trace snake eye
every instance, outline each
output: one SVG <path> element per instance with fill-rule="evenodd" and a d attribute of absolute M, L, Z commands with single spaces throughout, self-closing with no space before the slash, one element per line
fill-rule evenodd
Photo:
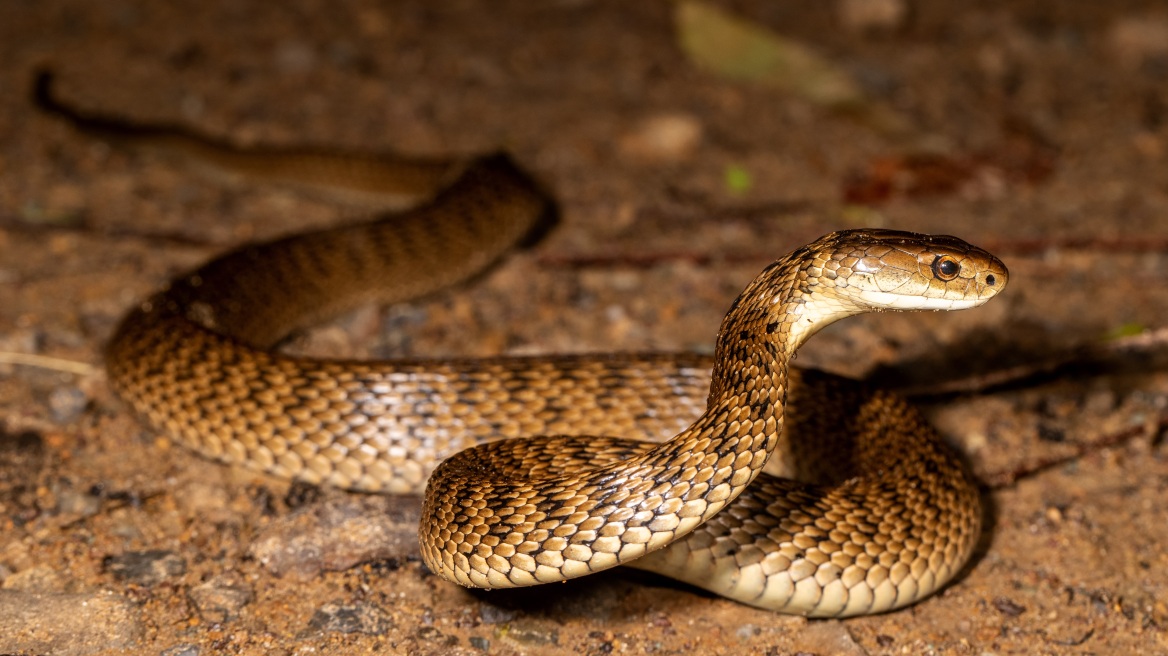
<path fill-rule="evenodd" d="M 943 281 L 950 281 L 957 277 L 961 268 L 959 263 L 951 256 L 941 255 L 936 258 L 932 266 L 932 271 L 937 278 Z"/>

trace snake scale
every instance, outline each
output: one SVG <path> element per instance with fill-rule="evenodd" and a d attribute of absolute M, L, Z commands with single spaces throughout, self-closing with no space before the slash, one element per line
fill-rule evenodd
<path fill-rule="evenodd" d="M 838 617 L 886 611 L 913 603 L 937 590 L 966 563 L 980 532 L 981 510 L 976 481 L 917 412 L 898 396 L 832 375 L 788 366 L 801 343 L 831 321 L 867 311 L 961 309 L 983 304 L 1006 286 L 1008 271 L 997 258 L 956 238 L 880 230 L 831 233 L 779 259 L 762 271 L 733 302 L 717 334 L 713 359 L 693 354 L 626 354 L 368 362 L 295 358 L 275 349 L 291 332 L 363 303 L 413 299 L 473 276 L 544 226 L 552 204 L 533 182 L 506 157 L 492 155 L 452 168 L 428 164 L 416 175 L 429 181 L 453 179 L 429 202 L 397 216 L 240 247 L 181 277 L 129 312 L 107 345 L 106 362 L 112 387 L 150 426 L 206 456 L 285 477 L 357 490 L 425 494 L 419 537 L 424 561 L 438 576 L 468 586 L 498 588 L 565 580 L 622 564 L 657 572 L 754 606 L 811 616 Z M 250 152 L 167 126 L 145 128 L 73 108 L 55 99 L 45 76 L 37 84 L 38 105 L 87 132 L 134 142 L 159 142 L 240 171 L 274 160 L 287 177 L 330 185 L 351 182 L 364 193 L 390 187 L 406 167 L 340 155 Z"/>

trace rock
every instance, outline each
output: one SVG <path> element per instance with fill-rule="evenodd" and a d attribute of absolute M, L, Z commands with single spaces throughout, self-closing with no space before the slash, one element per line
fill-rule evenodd
<path fill-rule="evenodd" d="M 0 425 L 0 518 L 10 520 L 14 526 L 23 526 L 40 515 L 41 509 L 37 496 L 40 475 L 48 460 L 44 437 L 38 433 L 30 431 L 9 434 Z"/>
<path fill-rule="evenodd" d="M 418 554 L 417 529 L 420 513 L 420 501 L 415 498 L 346 495 L 310 505 L 268 525 L 249 547 L 248 553 L 272 573 L 278 576 L 290 574 L 303 578 L 311 578 L 323 571 L 341 571 L 363 562 L 392 559 L 404 559 Z"/>
<path fill-rule="evenodd" d="M 211 579 L 189 590 L 188 596 L 202 619 L 214 625 L 234 620 L 238 617 L 240 609 L 252 601 L 254 595 L 252 589 L 238 575 L 226 574 Z"/>
<path fill-rule="evenodd" d="M 1002 614 L 1007 617 L 1016 617 L 1022 614 L 1026 611 L 1026 607 L 1021 605 L 1006 597 L 1000 596 L 993 599 L 993 606 Z"/>
<path fill-rule="evenodd" d="M 499 628 L 496 632 L 518 643 L 531 646 L 546 646 L 559 644 L 559 634 L 556 628 L 548 628 L 532 622 L 521 620 Z"/>
<path fill-rule="evenodd" d="M 80 656 L 101 651 L 129 650 L 144 631 L 136 609 L 126 598 L 108 593 L 84 594 L 47 594 L 0 591 L 0 653 L 23 653 L 52 654 L 59 656 Z"/>
<path fill-rule="evenodd" d="M 489 603 L 482 602 L 479 609 L 480 619 L 483 624 L 499 624 L 509 622 L 515 618 L 517 614 L 515 611 L 506 609 L 500 607 Z"/>
<path fill-rule="evenodd" d="M 435 627 L 431 626 L 421 626 L 415 630 L 414 637 L 419 640 L 419 644 L 436 645 L 440 645 L 448 648 L 457 646 L 459 641 L 456 635 L 445 635 Z"/>
<path fill-rule="evenodd" d="M 180 644 L 165 650 L 160 653 L 160 656 L 200 656 L 201 650 L 199 646 L 191 644 Z"/>
<path fill-rule="evenodd" d="M 373 635 L 384 635 L 394 627 L 392 619 L 383 609 L 368 603 L 345 604 L 334 602 L 323 606 L 315 612 L 309 623 L 309 629 L 317 631 L 348 633 L 359 633 Z"/>
<path fill-rule="evenodd" d="M 666 162 L 682 160 L 692 154 L 701 143 L 704 129 L 698 119 L 686 114 L 669 113 L 652 116 L 642 121 L 631 131 L 620 138 L 619 147 L 623 154 L 631 158 L 649 162 Z"/>
<path fill-rule="evenodd" d="M 107 556 L 103 561 L 104 568 L 118 580 L 148 586 L 154 585 L 164 580 L 183 575 L 186 571 L 186 561 L 173 552 L 161 550 L 151 550 L 140 552 L 129 552 L 116 556 Z"/>
<path fill-rule="evenodd" d="M 762 630 L 758 626 L 751 624 L 745 624 L 738 627 L 735 632 L 736 637 L 741 641 L 745 642 L 760 634 Z"/>
<path fill-rule="evenodd" d="M 51 415 L 55 421 L 61 424 L 70 423 L 79 418 L 88 405 L 89 399 L 83 390 L 73 386 L 56 388 L 48 394 L 48 403 Z"/>
<path fill-rule="evenodd" d="M 100 512 L 102 505 L 102 498 L 90 490 L 77 490 L 73 488 L 62 486 L 56 493 L 56 501 L 55 508 L 57 513 L 63 515 L 70 515 L 79 518 L 91 517 Z"/>

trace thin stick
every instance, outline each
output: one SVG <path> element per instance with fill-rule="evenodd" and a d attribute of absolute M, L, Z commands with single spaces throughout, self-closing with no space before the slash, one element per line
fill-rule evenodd
<path fill-rule="evenodd" d="M 1087 455 L 1101 451 L 1107 448 L 1120 445 L 1138 437 L 1146 436 L 1154 439 L 1157 432 L 1168 428 L 1168 415 L 1164 415 L 1157 420 L 1144 425 L 1134 427 L 1102 437 L 1087 443 L 1076 444 L 1073 452 L 1062 456 L 1041 458 L 1033 462 L 1022 464 L 1012 469 L 985 475 L 983 479 L 990 489 L 996 490 L 1009 487 L 1021 480 L 1080 459 Z"/>
<path fill-rule="evenodd" d="M 1046 359 L 925 385 L 898 388 L 897 392 L 909 398 L 924 399 L 959 394 L 974 394 L 1016 383 L 1040 376 L 1050 376 L 1065 367 L 1094 363 L 1134 353 L 1146 353 L 1168 348 L 1168 326 L 1145 330 L 1141 333 L 1073 347 Z"/>
<path fill-rule="evenodd" d="M 92 376 L 99 368 L 85 362 L 34 354 L 0 351 L 0 364 L 8 364 L 26 366 L 70 373 L 82 376 Z"/>

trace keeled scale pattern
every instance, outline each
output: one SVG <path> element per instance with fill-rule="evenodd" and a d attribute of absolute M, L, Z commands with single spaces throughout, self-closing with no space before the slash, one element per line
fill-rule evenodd
<path fill-rule="evenodd" d="M 847 481 L 824 487 L 769 477 L 755 481 L 780 438 L 788 383 L 787 363 L 802 341 L 829 322 L 859 312 L 886 309 L 954 309 L 985 302 L 1006 284 L 1006 270 L 996 258 L 952 238 L 856 231 L 829 235 L 768 267 L 735 301 L 718 335 L 708 410 L 689 428 L 660 446 L 613 438 L 550 437 L 480 445 L 443 462 L 429 480 L 420 533 L 424 560 L 438 574 L 469 587 L 512 587 L 572 578 L 626 563 L 666 574 L 755 605 L 812 615 L 840 616 L 898 608 L 933 591 L 956 572 L 971 552 L 981 522 L 975 483 L 916 413 L 895 397 L 877 393 L 834 393 L 835 400 L 854 407 L 853 424 L 821 434 L 802 430 L 803 439 L 821 438 L 857 454 Z M 934 268 L 943 259 L 957 263 L 952 276 L 939 285 Z M 830 453 L 825 449 L 802 449 L 789 443 L 784 451 L 791 456 Z M 806 393 L 804 410 L 833 411 Z M 829 379 L 810 374 L 811 386 L 830 387 Z"/>

